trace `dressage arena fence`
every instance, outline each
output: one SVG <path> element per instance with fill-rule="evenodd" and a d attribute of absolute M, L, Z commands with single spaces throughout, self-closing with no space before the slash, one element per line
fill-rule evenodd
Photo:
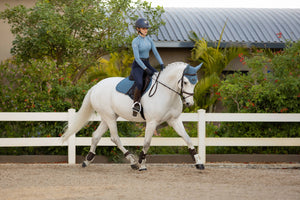
<path fill-rule="evenodd" d="M 183 113 L 179 116 L 183 122 L 198 122 L 198 137 L 193 137 L 191 138 L 195 146 L 198 146 L 198 151 L 200 155 L 202 164 L 205 164 L 206 160 L 206 146 L 300 146 L 300 138 L 223 138 L 206 137 L 206 122 L 300 122 L 300 114 L 296 113 L 287 114 L 277 113 L 268 114 L 262 113 L 207 113 L 202 109 L 195 113 Z M 23 147 L 58 146 L 68 146 L 68 164 L 76 164 L 76 146 L 91 146 L 91 137 L 78 137 L 74 134 L 69 138 L 67 142 L 61 143 L 60 137 L 12 138 L 0 138 L 0 147 Z M 68 126 L 72 126 L 72 119 L 76 114 L 75 109 L 69 109 L 68 112 L 0 112 L 0 121 L 68 121 Z M 186 144 L 181 137 L 153 137 L 152 139 L 151 146 L 186 146 Z M 124 146 L 143 146 L 144 137 L 121 137 L 121 140 Z M 97 146 L 116 146 L 108 137 L 103 137 Z M 90 119 L 90 121 L 101 121 L 101 117 L 95 113 Z M 118 121 L 128 121 L 122 118 L 118 118 Z"/>

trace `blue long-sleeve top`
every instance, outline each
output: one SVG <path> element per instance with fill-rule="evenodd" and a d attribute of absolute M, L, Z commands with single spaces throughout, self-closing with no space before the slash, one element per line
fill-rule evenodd
<path fill-rule="evenodd" d="M 153 53 L 160 65 L 161 64 L 162 66 L 163 62 L 155 46 L 153 41 L 149 36 L 143 37 L 139 35 L 132 41 L 132 46 L 135 60 L 139 65 L 139 66 L 145 70 L 147 68 L 143 62 L 142 62 L 141 58 L 144 59 L 149 58 L 149 53 L 151 49 Z"/>

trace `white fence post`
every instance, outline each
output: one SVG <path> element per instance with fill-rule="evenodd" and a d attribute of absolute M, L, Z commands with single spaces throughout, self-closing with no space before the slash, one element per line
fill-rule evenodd
<path fill-rule="evenodd" d="M 75 141 L 76 137 L 75 139 L 75 134 L 73 134 L 73 135 L 69 137 L 68 142 L 68 164 L 75 164 L 76 162 L 76 150 Z M 68 112 L 68 127 L 71 127 L 73 125 L 72 123 L 76 113 L 75 109 L 69 109 Z"/>
<path fill-rule="evenodd" d="M 205 164 L 206 160 L 206 145 L 205 141 L 206 135 L 206 122 L 205 115 L 206 111 L 204 109 L 200 109 L 199 111 L 198 109 L 198 153 L 200 156 L 200 160 L 201 164 Z"/>

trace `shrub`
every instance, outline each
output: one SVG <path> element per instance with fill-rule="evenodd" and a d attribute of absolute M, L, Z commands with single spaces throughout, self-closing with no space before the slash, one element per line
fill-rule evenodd
<path fill-rule="evenodd" d="M 68 63 L 57 66 L 55 61 L 46 58 L 42 60 L 31 59 L 29 64 L 21 64 L 13 60 L 8 60 L 1 63 L 0 67 L 1 75 L 0 92 L 1 96 L 0 111 L 3 112 L 65 112 L 70 108 L 79 108 L 86 92 L 94 83 L 87 84 L 82 82 L 74 85 L 68 76 L 67 71 L 63 69 L 68 67 Z M 0 122 L 1 137 L 51 137 L 58 136 L 63 132 L 64 122 Z M 35 152 L 30 147 L 27 153 L 20 150 L 22 154 L 34 153 Z M 46 152 L 44 150 L 37 150 L 36 153 Z M 6 149 L 5 153 L 9 153 L 11 151 Z M 50 154 L 53 149 L 50 148 Z M 12 150 L 13 153 L 19 153 Z M 19 148 L 23 150 L 27 148 Z"/>
<path fill-rule="evenodd" d="M 31 59 L 29 64 L 20 63 L 15 60 L 8 60 L 1 63 L 0 68 L 0 74 L 2 78 L 0 82 L 0 93 L 2 97 L 0 104 L 0 112 L 67 112 L 69 108 L 74 108 L 78 110 L 86 93 L 96 82 L 87 83 L 80 81 L 74 85 L 68 75 L 68 63 L 57 66 L 57 63 L 51 59 L 46 58 L 42 60 Z M 0 122 L 1 137 L 7 138 L 12 137 L 57 137 L 61 135 L 66 124 L 65 122 Z M 62 155 L 67 153 L 67 148 L 63 147 L 20 147 L 16 148 L 10 147 L 8 148 L 0 148 L 0 154 L 9 155 L 9 154 L 20 155 L 35 154 Z M 119 135 L 127 137 L 141 135 L 140 127 L 131 122 L 118 122 Z M 123 156 L 117 147 L 102 147 L 97 149 L 97 153 L 103 155 L 108 156 L 111 160 L 120 161 Z M 83 128 L 76 136 L 92 137 L 92 132 L 97 128 L 99 122 L 92 122 Z M 78 147 L 78 153 L 84 155 L 89 151 L 89 147 Z M 109 132 L 104 135 L 109 137 Z M 130 148 L 133 150 L 136 148 Z"/>
<path fill-rule="evenodd" d="M 250 113 L 300 113 L 300 72 L 300 40 L 296 43 L 290 44 L 283 51 L 275 52 L 270 55 L 268 51 L 259 51 L 250 58 L 244 58 L 242 55 L 242 61 L 247 63 L 250 70 L 248 74 L 243 74 L 238 72 L 232 75 L 227 76 L 223 82 L 219 90 L 223 104 L 229 112 Z M 300 137 L 300 123 L 223 123 L 219 131 L 219 135 L 229 137 Z M 240 147 L 235 150 L 241 152 L 256 153 L 260 152 L 273 153 L 299 153 L 299 147 L 291 148 L 244 148 Z"/>

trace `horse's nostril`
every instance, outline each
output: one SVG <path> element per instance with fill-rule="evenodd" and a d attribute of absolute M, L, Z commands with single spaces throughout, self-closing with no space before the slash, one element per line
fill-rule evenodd
<path fill-rule="evenodd" d="M 187 106 L 189 106 L 191 104 L 187 102 L 186 105 Z"/>

